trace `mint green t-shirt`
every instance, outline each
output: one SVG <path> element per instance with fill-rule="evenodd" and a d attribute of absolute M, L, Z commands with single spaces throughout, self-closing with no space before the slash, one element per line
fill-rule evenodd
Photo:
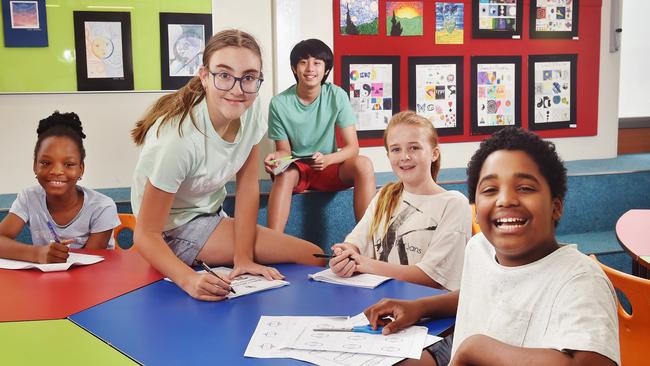
<path fill-rule="evenodd" d="M 185 224 L 198 215 L 215 213 L 222 204 L 226 196 L 225 184 L 235 176 L 247 159 L 253 147 L 258 144 L 266 131 L 266 126 L 258 98 L 244 113 L 240 118 L 241 124 L 234 141 L 230 142 L 223 140 L 214 129 L 209 116 L 205 98 L 192 109 L 198 130 L 187 116 L 181 127 L 182 137 L 178 131 L 178 119 L 164 124 L 158 133 L 160 118 L 148 131 L 134 172 L 131 190 L 131 203 L 134 214 L 138 215 L 147 181 L 160 190 L 174 194 L 174 200 L 164 230 L 170 230 Z"/>
<path fill-rule="evenodd" d="M 328 154 L 338 151 L 335 135 L 335 124 L 342 128 L 356 124 L 356 117 L 351 108 L 348 95 L 339 87 L 330 83 L 325 83 L 321 88 L 321 93 L 311 104 L 305 105 L 299 100 L 296 94 L 296 84 L 272 98 L 269 109 L 268 136 L 271 140 L 278 141 L 289 140 L 293 156 L 303 156 L 310 155 L 318 151 L 324 154 Z"/>

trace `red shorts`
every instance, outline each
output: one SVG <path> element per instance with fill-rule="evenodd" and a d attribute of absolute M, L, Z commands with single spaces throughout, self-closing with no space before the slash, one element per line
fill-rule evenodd
<path fill-rule="evenodd" d="M 300 193 L 308 189 L 330 192 L 339 191 L 352 187 L 352 184 L 347 184 L 341 181 L 339 177 L 339 171 L 340 163 L 330 165 L 322 171 L 313 170 L 308 164 L 298 161 L 293 163 L 297 168 L 299 172 L 299 180 L 293 190 L 294 193 Z"/>

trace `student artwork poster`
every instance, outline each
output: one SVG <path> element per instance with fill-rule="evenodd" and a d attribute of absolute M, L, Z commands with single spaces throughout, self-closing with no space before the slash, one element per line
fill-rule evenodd
<path fill-rule="evenodd" d="M 478 127 L 491 126 L 500 126 L 515 125 L 515 64 L 505 63 L 501 64 L 477 64 L 477 107 Z"/>
<path fill-rule="evenodd" d="M 391 36 L 421 36 L 423 33 L 423 3 L 420 1 L 401 1 L 397 2 L 389 1 L 386 4 L 386 35 Z"/>
<path fill-rule="evenodd" d="M 435 44 L 463 44 L 464 30 L 464 3 L 449 3 L 435 2 L 435 17 L 436 21 L 435 30 Z"/>
<path fill-rule="evenodd" d="M 205 45 L 204 26 L 201 24 L 168 24 L 169 76 L 173 77 L 180 76 L 195 76 L 202 63 L 202 56 Z"/>
<path fill-rule="evenodd" d="M 479 30 L 500 31 L 516 31 L 518 27 L 516 23 L 517 17 L 517 5 L 516 0 L 480 0 L 478 13 L 479 20 L 478 24 Z"/>
<path fill-rule="evenodd" d="M 378 0 L 340 0 L 340 33 L 343 35 L 378 35 L 378 19 L 379 15 L 378 8 Z"/>
<path fill-rule="evenodd" d="M 108 22 L 84 21 L 87 73 L 88 79 L 97 78 L 124 78 L 124 71 L 122 53 L 122 31 L 120 22 Z"/>
<path fill-rule="evenodd" d="M 535 30 L 539 32 L 571 32 L 573 28 L 572 19 L 573 21 L 573 2 L 570 0 L 537 0 L 536 5 Z"/>
<path fill-rule="evenodd" d="M 392 65 L 388 64 L 351 64 L 349 75 L 349 93 L 351 105 L 353 110 L 357 116 L 357 123 L 356 128 L 359 131 L 370 130 L 383 130 L 387 125 L 392 115 L 393 102 L 392 97 L 393 90 L 392 81 Z"/>
<path fill-rule="evenodd" d="M 566 122 L 571 120 L 571 106 L 572 102 L 571 95 L 571 62 L 567 61 L 559 62 L 538 62 L 534 64 L 535 88 L 534 106 L 528 108 L 535 108 L 534 123 L 543 123 Z"/>
<path fill-rule="evenodd" d="M 457 124 L 457 96 L 456 89 L 457 85 L 456 64 L 446 64 L 428 65 L 424 65 L 416 65 L 416 112 L 430 120 L 437 129 L 446 128 L 454 128 Z"/>

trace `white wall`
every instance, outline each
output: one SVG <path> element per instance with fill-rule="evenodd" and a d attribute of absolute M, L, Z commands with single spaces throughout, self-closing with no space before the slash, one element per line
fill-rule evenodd
<path fill-rule="evenodd" d="M 646 23 L 648 14 L 650 14 L 650 1 L 628 0 L 623 1 L 621 46 L 620 91 L 619 116 L 623 118 L 630 117 L 650 117 L 650 74 L 647 69 L 650 64 L 650 42 L 648 38 L 650 32 Z"/>
<path fill-rule="evenodd" d="M 35 183 L 31 169 L 36 126 L 39 120 L 51 114 L 53 110 L 74 111 L 80 115 L 88 137 L 85 142 L 87 151 L 86 170 L 83 183 L 92 188 L 126 187 L 130 185 L 131 175 L 139 153 L 129 138 L 130 129 L 150 104 L 163 94 L 142 92 L 109 93 L 17 94 L 0 96 L 0 135 L 2 180 L 0 180 L 0 194 L 16 192 L 22 188 Z M 255 35 L 262 45 L 265 80 L 259 96 L 266 106 L 272 94 L 287 87 L 293 80 L 289 66 L 288 55 L 291 48 L 297 41 L 308 38 L 319 38 L 332 46 L 332 0 L 213 0 L 213 19 L 215 31 L 228 27 L 238 27 Z M 554 139 L 564 160 L 572 160 L 616 157 L 617 138 L 619 54 L 608 54 L 609 9 L 610 0 L 604 0 L 602 14 L 598 136 L 592 137 Z M 443 168 L 464 166 L 478 144 L 474 143 L 442 144 Z M 362 149 L 362 153 L 372 159 L 378 172 L 391 170 L 382 147 Z M 263 153 L 269 152 L 273 145 L 266 139 L 262 145 Z M 274 52 L 274 42 L 278 47 Z"/>

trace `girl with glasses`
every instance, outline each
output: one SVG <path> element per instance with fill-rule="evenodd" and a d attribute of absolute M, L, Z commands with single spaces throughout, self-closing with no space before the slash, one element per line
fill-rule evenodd
<path fill-rule="evenodd" d="M 257 168 L 259 157 L 259 143 L 267 128 L 256 96 L 263 79 L 260 47 L 252 36 L 239 30 L 225 30 L 214 35 L 206 45 L 200 70 L 182 89 L 158 99 L 132 131 L 133 140 L 142 148 L 134 174 L 131 194 L 133 211 L 137 218 L 134 240 L 140 253 L 158 270 L 177 284 L 192 297 L 213 302 L 224 299 L 230 290 L 230 279 L 245 273 L 262 275 L 268 279 L 284 278 L 276 269 L 259 264 L 291 262 L 314 265 L 324 265 L 311 254 L 323 252 L 317 245 L 258 226 L 259 191 Z M 198 274 L 190 267 L 200 262 L 215 265 L 234 265 L 230 278 L 220 278 L 206 274 Z M 236 218 L 229 218 L 221 207 L 226 196 L 225 184 L 234 176 L 237 181 L 235 206 Z"/>

